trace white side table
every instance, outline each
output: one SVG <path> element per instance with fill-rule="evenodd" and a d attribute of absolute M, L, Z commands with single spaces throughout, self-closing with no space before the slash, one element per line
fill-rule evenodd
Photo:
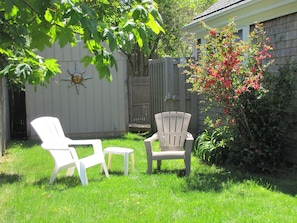
<path fill-rule="evenodd" d="M 129 155 L 131 155 L 132 171 L 133 173 L 134 171 L 134 150 L 129 148 L 117 147 L 106 147 L 103 152 L 105 157 L 105 154 L 109 154 L 108 159 L 108 169 L 112 168 L 111 167 L 112 159 L 112 154 L 124 155 L 124 175 L 128 175 L 128 169 L 129 159 Z"/>

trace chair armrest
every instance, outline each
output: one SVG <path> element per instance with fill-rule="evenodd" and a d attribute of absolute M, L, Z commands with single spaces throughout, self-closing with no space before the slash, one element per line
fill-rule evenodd
<path fill-rule="evenodd" d="M 94 154 L 101 153 L 103 153 L 102 147 L 102 143 L 100 139 L 92 139 L 80 140 L 76 140 L 68 139 L 67 137 L 67 142 L 69 146 L 72 145 L 70 146 L 81 145 L 91 145 L 93 146 Z"/>
<path fill-rule="evenodd" d="M 92 145 L 97 143 L 101 143 L 101 140 L 99 139 L 92 139 L 78 140 L 74 140 L 67 138 L 66 138 L 67 140 L 65 141 L 69 144 L 67 145 Z"/>
<path fill-rule="evenodd" d="M 67 145 L 63 146 L 60 145 L 62 144 L 48 143 L 42 143 L 41 146 L 43 149 L 48 150 L 69 150 L 69 147 Z"/>
<path fill-rule="evenodd" d="M 186 140 L 194 140 L 193 135 L 189 132 L 187 132 L 187 136 Z"/>
<path fill-rule="evenodd" d="M 147 156 L 150 157 L 152 156 L 152 142 L 158 140 L 158 136 L 157 133 L 154 133 L 152 136 L 144 140 L 145 148 L 146 148 Z"/>
<path fill-rule="evenodd" d="M 152 142 L 158 140 L 158 134 L 156 133 L 155 132 L 152 136 L 144 140 L 144 142 Z"/>
<path fill-rule="evenodd" d="M 189 155 L 192 151 L 193 147 L 194 139 L 192 134 L 188 132 L 187 135 L 186 142 L 185 140 L 185 145 L 186 153 L 189 153 Z"/>

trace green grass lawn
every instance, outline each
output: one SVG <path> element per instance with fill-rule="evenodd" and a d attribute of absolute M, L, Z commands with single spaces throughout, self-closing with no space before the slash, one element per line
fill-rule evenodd
<path fill-rule="evenodd" d="M 233 168 L 209 166 L 200 162 L 196 157 L 192 156 L 192 171 L 190 176 L 184 176 L 184 165 L 182 160 L 163 161 L 161 171 L 156 171 L 156 163 L 153 163 L 154 172 L 151 176 L 146 173 L 146 155 L 142 137 L 134 134 L 128 134 L 121 138 L 103 140 L 103 147 L 112 146 L 132 147 L 135 151 L 135 172 L 124 177 L 123 170 L 123 156 L 113 155 L 113 162 L 109 180 L 104 174 L 100 174 L 100 165 L 87 169 L 89 186 L 82 186 L 76 171 L 73 177 L 65 177 L 65 172 L 59 173 L 53 185 L 48 184 L 53 167 L 53 161 L 49 153 L 41 148 L 38 141 L 12 142 L 9 146 L 8 152 L 5 156 L 0 158 L 0 222 L 116 222 L 215 222 L 297 222 L 297 171 L 295 167 L 281 169 L 279 173 L 272 175 L 263 175 L 249 174 Z M 92 148 L 78 147 L 78 153 L 82 156 L 88 154 Z"/>

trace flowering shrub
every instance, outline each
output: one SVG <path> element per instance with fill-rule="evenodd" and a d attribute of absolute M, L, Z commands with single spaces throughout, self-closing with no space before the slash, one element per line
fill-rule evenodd
<path fill-rule="evenodd" d="M 223 161 L 217 161 L 217 157 L 220 157 L 226 161 L 264 171 L 269 171 L 276 167 L 280 164 L 281 149 L 287 124 L 283 117 L 285 113 L 285 109 L 290 102 L 290 89 L 292 89 L 292 77 L 290 77 L 290 71 L 277 76 L 270 75 L 266 72 L 268 67 L 272 62 L 272 57 L 270 53 L 272 47 L 268 45 L 269 39 L 265 37 L 265 32 L 262 24 L 256 24 L 247 41 L 239 40 L 234 20 L 230 20 L 229 24 L 221 30 L 210 28 L 204 24 L 209 31 L 204 45 L 200 45 L 201 57 L 199 61 L 189 61 L 187 73 L 188 77 L 186 81 L 192 85 L 191 91 L 204 95 L 209 106 L 222 108 L 221 116 L 216 118 L 215 123 L 207 121 L 210 128 L 214 132 L 206 131 L 198 140 L 197 146 L 203 148 L 203 143 L 209 143 L 208 138 L 213 142 L 224 142 L 224 146 L 212 143 L 212 147 L 207 146 L 202 150 L 196 149 L 201 157 L 208 155 L 215 156 L 216 163 L 220 163 Z M 213 139 L 218 134 L 212 134 L 217 131 L 222 132 L 227 131 L 221 134 L 219 139 Z M 212 148 L 211 153 L 206 153 L 206 148 Z M 212 137 L 205 137 L 205 133 L 211 136 Z M 209 156 L 207 160 L 212 160 Z"/>
<path fill-rule="evenodd" d="M 196 62 L 192 61 L 188 62 L 190 68 L 187 72 L 188 76 L 187 82 L 192 84 L 191 91 L 197 92 L 201 94 L 205 95 L 207 101 L 211 102 L 223 108 L 224 113 L 228 116 L 238 110 L 236 103 L 240 95 L 253 89 L 256 90 L 261 90 L 261 79 L 263 79 L 264 72 L 270 63 L 269 61 L 265 66 L 261 62 L 271 58 L 269 51 L 273 48 L 267 44 L 268 38 L 265 37 L 265 33 L 262 24 L 257 24 L 251 33 L 248 41 L 244 42 L 236 35 L 237 31 L 234 20 L 231 20 L 227 26 L 220 31 L 208 27 L 209 33 L 206 37 L 206 44 L 202 44 L 198 46 L 202 52 L 200 60 Z"/>

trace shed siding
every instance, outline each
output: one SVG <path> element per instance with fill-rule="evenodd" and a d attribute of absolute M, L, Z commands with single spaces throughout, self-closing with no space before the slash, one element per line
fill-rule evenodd
<path fill-rule="evenodd" d="M 38 86 L 36 93 L 33 86 L 26 86 L 27 122 L 28 132 L 28 136 L 36 136 L 36 133 L 31 129 L 30 122 L 36 117 L 48 115 L 55 116 L 59 118 L 66 134 L 73 137 L 89 137 L 116 136 L 120 135 L 127 131 L 128 127 L 128 106 L 126 58 L 119 53 L 115 54 L 118 64 L 118 71 L 111 69 L 113 80 L 110 84 L 106 79 L 100 80 L 97 71 L 93 65 L 86 68 L 80 62 L 81 58 L 88 53 L 83 47 L 80 43 L 72 49 L 69 45 L 62 49 L 57 44 L 41 53 L 44 58 L 56 58 L 62 71 L 62 75 L 55 76 L 46 88 Z M 71 86 L 71 81 L 62 81 L 70 77 L 68 70 L 73 73 L 75 70 L 75 63 L 80 73 L 86 70 L 84 77 L 90 76 L 93 78 L 84 81 L 85 86 L 79 86 L 79 93 L 77 95 L 76 86 Z"/>

